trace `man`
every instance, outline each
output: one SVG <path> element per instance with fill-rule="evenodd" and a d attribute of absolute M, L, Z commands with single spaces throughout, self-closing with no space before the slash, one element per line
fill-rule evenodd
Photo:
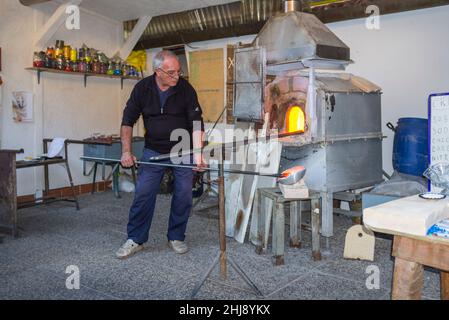
<path fill-rule="evenodd" d="M 133 126 L 142 114 L 145 128 L 145 146 L 142 161 L 149 161 L 152 156 L 170 153 L 172 148 L 180 141 L 170 141 L 172 131 L 179 129 L 186 129 L 193 141 L 192 148 L 202 148 L 204 129 L 202 113 L 195 90 L 185 79 L 181 78 L 182 73 L 180 64 L 176 55 L 169 51 L 161 51 L 155 57 L 153 63 L 154 74 L 139 82 L 132 92 L 123 114 L 121 130 L 122 151 L 121 164 L 125 167 L 132 167 L 135 163 L 136 159 L 131 150 Z M 166 167 L 150 165 L 140 165 L 134 200 L 129 213 L 129 221 L 127 227 L 128 239 L 116 253 L 117 258 L 124 259 L 143 249 L 143 244 L 147 241 L 155 206 L 156 198 Z M 185 232 L 192 205 L 192 188 L 193 172 L 191 168 L 173 168 L 174 180 L 174 188 L 171 206 L 167 236 L 169 247 L 179 254 L 187 253 L 188 249 L 185 239 Z M 202 155 L 198 153 L 193 155 L 194 161 L 198 167 L 203 166 Z M 194 130 L 193 121 L 200 121 L 201 129 Z M 188 155 L 187 159 L 189 164 L 192 157 Z M 184 158 L 182 164 L 187 164 Z"/>

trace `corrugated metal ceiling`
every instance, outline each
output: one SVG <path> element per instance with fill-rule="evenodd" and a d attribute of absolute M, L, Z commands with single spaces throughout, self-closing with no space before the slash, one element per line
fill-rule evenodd
<path fill-rule="evenodd" d="M 231 3 L 153 17 L 150 23 L 136 46 L 136 49 L 144 49 L 179 45 L 199 41 L 241 36 L 258 33 L 269 18 L 278 13 L 283 11 L 283 0 L 244 0 Z M 449 0 L 404 0 L 400 1 L 384 0 L 327 0 L 323 1 L 303 1 L 303 11 L 312 13 L 325 23 L 367 17 L 366 8 L 370 5 L 378 5 L 381 14 L 385 14 L 449 4 Z M 124 22 L 125 39 L 130 33 L 138 20 Z"/>

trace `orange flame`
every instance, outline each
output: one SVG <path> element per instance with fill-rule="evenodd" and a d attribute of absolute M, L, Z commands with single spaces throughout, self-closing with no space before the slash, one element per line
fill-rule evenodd
<path fill-rule="evenodd" d="M 297 106 L 292 106 L 288 111 L 286 117 L 287 131 L 288 133 L 299 132 L 304 132 L 305 126 L 305 116 L 304 112 L 301 108 Z"/>

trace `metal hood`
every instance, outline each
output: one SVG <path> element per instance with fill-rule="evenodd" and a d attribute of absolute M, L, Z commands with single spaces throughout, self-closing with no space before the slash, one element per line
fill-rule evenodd
<path fill-rule="evenodd" d="M 255 39 L 252 45 L 256 47 L 264 47 L 266 51 L 267 65 L 276 69 L 288 70 L 314 66 L 319 68 L 334 69 L 343 69 L 350 61 L 350 49 L 325 25 L 316 16 L 312 14 L 296 11 L 283 12 L 269 19 Z"/>

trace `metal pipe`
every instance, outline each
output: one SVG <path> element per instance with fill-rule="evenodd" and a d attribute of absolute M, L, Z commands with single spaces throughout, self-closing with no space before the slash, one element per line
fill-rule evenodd
<path fill-rule="evenodd" d="M 301 9 L 301 2 L 297 0 L 286 0 L 284 3 L 284 11 L 285 13 L 295 11 L 300 11 Z"/>
<path fill-rule="evenodd" d="M 218 166 L 219 170 L 218 177 L 219 206 L 219 225 L 220 247 L 220 275 L 222 280 L 227 280 L 226 247 L 226 237 L 225 233 L 226 228 L 225 215 L 225 197 L 224 174 L 225 170 L 224 169 L 223 159 L 224 155 L 224 145 L 222 148 L 222 152 L 220 156 L 220 160 Z"/>
<path fill-rule="evenodd" d="M 49 2 L 52 0 L 19 0 L 20 3 L 25 6 L 31 6 L 37 4 L 43 3 L 45 2 Z"/>
<path fill-rule="evenodd" d="M 182 168 L 198 169 L 199 171 L 203 170 L 220 172 L 221 168 L 217 168 L 205 167 L 198 168 L 197 166 L 186 165 L 176 164 L 157 162 L 152 162 L 136 161 L 135 164 L 147 165 L 151 165 L 167 167 Z M 222 172 L 231 173 L 249 175 L 254 175 L 266 177 L 281 178 L 285 176 L 281 174 L 262 174 L 257 172 L 231 169 L 227 169 Z M 96 157 L 89 157 L 83 156 L 79 159 L 88 161 L 105 162 L 114 162 L 119 163 L 122 161 L 119 159 L 102 158 Z"/>
<path fill-rule="evenodd" d="M 189 155 L 194 153 L 211 152 L 215 150 L 223 145 L 227 148 L 232 148 L 236 146 L 242 146 L 254 143 L 263 142 L 279 139 L 287 137 L 300 135 L 304 133 L 298 132 L 293 132 L 289 133 L 285 133 L 270 135 L 262 137 L 258 137 L 250 139 L 246 138 L 244 140 L 236 141 L 220 144 L 210 144 L 205 147 L 201 148 L 197 148 L 184 151 L 178 154 L 170 153 L 152 157 L 150 160 L 156 161 L 165 160 L 169 159 L 173 157 L 175 158 L 179 156 L 184 156 Z"/>

